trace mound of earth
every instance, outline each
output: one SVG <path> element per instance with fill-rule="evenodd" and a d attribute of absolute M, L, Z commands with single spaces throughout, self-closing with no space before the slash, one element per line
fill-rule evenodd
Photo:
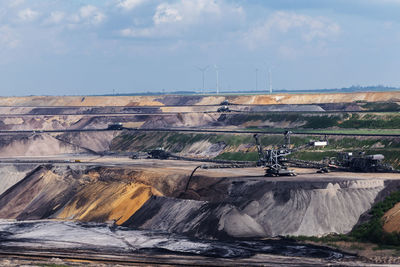
<path fill-rule="evenodd" d="M 7 219 L 17 219 L 21 220 L 54 218 L 63 219 L 72 219 L 85 221 L 102 222 L 113 220 L 118 224 L 125 222 L 131 216 L 153 195 L 162 195 L 159 191 L 152 187 L 135 181 L 135 175 L 140 176 L 141 174 L 133 170 L 92 168 L 82 167 L 61 167 L 39 166 L 4 192 L 0 197 L 0 218 Z"/>
<path fill-rule="evenodd" d="M 52 218 L 93 222 L 106 222 L 112 220 L 121 225 L 146 230 L 158 230 L 205 238 L 271 237 L 281 235 L 322 235 L 330 233 L 348 233 L 358 221 L 361 215 L 371 207 L 378 195 L 384 188 L 384 181 L 379 179 L 363 180 L 347 180 L 343 182 L 325 180 L 296 182 L 290 181 L 271 181 L 264 178 L 238 176 L 234 170 L 212 170 L 204 171 L 188 180 L 192 167 L 186 168 L 182 166 L 145 168 L 137 167 L 91 167 L 83 165 L 69 166 L 39 166 L 3 193 L 0 197 L 0 218 L 24 220 Z M 227 178 L 228 174 L 234 177 Z"/>
<path fill-rule="evenodd" d="M 143 229 L 152 229 L 180 233 L 204 238 L 251 237 L 267 237 L 283 235 L 304 235 L 308 236 L 321 235 L 332 233 L 348 233 L 358 221 L 360 216 L 370 208 L 379 192 L 384 188 L 382 181 L 357 182 L 353 181 L 346 184 L 323 182 L 305 182 L 301 183 L 273 182 L 262 180 L 255 181 L 250 179 L 238 181 L 224 180 L 210 184 L 203 183 L 204 177 L 198 178 L 190 182 L 190 188 L 200 195 L 199 200 L 191 200 L 173 199 L 162 197 L 152 197 L 123 225 Z M 217 199 L 211 199 L 211 194 Z M 217 200 L 222 196 L 223 200 Z M 350 200 L 352 205 L 347 204 Z"/>

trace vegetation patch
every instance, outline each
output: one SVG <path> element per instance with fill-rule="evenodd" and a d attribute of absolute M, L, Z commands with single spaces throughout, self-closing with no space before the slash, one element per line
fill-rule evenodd
<path fill-rule="evenodd" d="M 370 102 L 360 106 L 364 109 L 371 111 L 387 112 L 396 111 L 400 111 L 400 105 L 394 102 Z"/>
<path fill-rule="evenodd" d="M 341 117 L 339 116 L 309 116 L 311 117 L 307 117 L 307 123 L 302 127 L 304 128 L 319 129 L 324 128 L 328 128 L 333 127 L 338 125 L 338 123 L 341 119 Z"/>
<path fill-rule="evenodd" d="M 354 128 L 358 129 L 362 128 L 367 129 L 399 129 L 400 127 L 400 116 L 390 115 L 392 116 L 387 116 L 387 118 L 383 118 L 384 117 L 380 116 L 381 118 L 374 118 L 370 116 L 365 116 L 364 118 L 360 118 L 357 114 L 352 114 L 352 117 L 349 119 L 344 121 L 338 125 L 341 128 Z"/>
<path fill-rule="evenodd" d="M 278 124 L 282 122 L 288 122 L 296 125 L 300 125 L 301 129 L 328 129 L 332 130 L 332 128 L 345 129 L 370 129 L 400 129 L 400 114 L 394 112 L 382 113 L 342 113 L 338 114 L 310 113 L 287 113 L 282 112 L 278 113 L 267 113 L 245 114 L 232 114 L 228 116 L 225 122 L 226 125 L 232 125 L 239 126 L 248 122 L 267 121 Z M 274 128 L 272 127 L 267 130 L 274 130 Z M 395 102 L 390 105 L 397 105 Z M 366 103 L 370 105 L 375 103 Z M 253 129 L 256 126 L 252 126 Z"/>
<path fill-rule="evenodd" d="M 382 201 L 374 205 L 371 209 L 369 213 L 371 215 L 371 219 L 367 222 L 356 227 L 350 234 L 350 236 L 358 240 L 363 241 L 367 241 L 375 243 L 382 245 L 389 245 L 400 246 L 400 233 L 388 233 L 383 230 L 383 223 L 382 218 L 386 212 L 393 208 L 396 204 L 400 202 L 400 191 L 396 191 L 391 194 Z"/>

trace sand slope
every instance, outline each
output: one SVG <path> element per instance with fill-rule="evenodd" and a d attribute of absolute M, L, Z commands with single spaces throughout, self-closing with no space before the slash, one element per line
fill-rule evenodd
<path fill-rule="evenodd" d="M 137 183 L 130 184 L 128 185 L 120 183 L 97 182 L 89 185 L 80 190 L 69 203 L 65 206 L 60 214 L 55 217 L 61 219 L 72 219 L 84 221 L 105 222 L 103 221 L 113 220 L 118 224 L 122 224 L 131 216 L 153 195 L 161 195 L 157 190 L 145 185 Z"/>

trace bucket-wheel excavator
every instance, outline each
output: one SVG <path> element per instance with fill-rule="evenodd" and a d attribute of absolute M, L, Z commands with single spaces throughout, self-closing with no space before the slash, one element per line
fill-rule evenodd
<path fill-rule="evenodd" d="M 254 138 L 256 142 L 257 149 L 259 158 L 258 163 L 259 166 L 264 166 L 266 170 L 265 176 L 296 176 L 297 174 L 292 170 L 288 168 L 288 164 L 295 165 L 301 167 L 305 167 L 310 168 L 310 167 L 323 169 L 325 165 L 317 162 L 305 161 L 290 159 L 286 157 L 297 151 L 310 147 L 327 146 L 327 140 L 315 141 L 311 141 L 307 144 L 300 146 L 296 148 L 291 148 L 290 137 L 292 133 L 291 131 L 285 131 L 284 136 L 284 144 L 279 146 L 278 148 L 275 148 L 264 150 L 260 143 L 259 139 L 258 134 L 254 134 Z"/>
<path fill-rule="evenodd" d="M 264 150 L 260 143 L 259 137 L 256 133 L 254 136 L 257 147 L 259 159 L 257 165 L 260 166 L 264 166 L 266 170 L 265 176 L 296 176 L 296 173 L 287 167 L 289 166 L 303 168 L 313 168 L 320 169 L 316 172 L 323 173 L 328 172 L 331 170 L 361 172 L 400 172 L 389 165 L 383 162 L 384 156 L 380 154 L 370 155 L 366 155 L 362 152 L 355 155 L 351 152 L 340 152 L 337 157 L 327 159 L 321 162 L 301 160 L 291 158 L 289 159 L 286 157 L 295 152 L 312 147 L 322 147 L 328 145 L 328 141 L 326 135 L 323 140 L 317 141 L 311 141 L 308 143 L 291 149 L 290 136 L 292 131 L 285 131 L 284 136 L 284 144 L 276 148 Z"/>

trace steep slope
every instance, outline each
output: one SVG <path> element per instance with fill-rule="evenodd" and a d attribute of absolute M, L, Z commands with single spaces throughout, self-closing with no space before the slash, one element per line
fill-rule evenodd
<path fill-rule="evenodd" d="M 24 178 L 4 192 L 0 197 L 0 218 L 9 219 L 42 219 L 47 218 L 70 219 L 86 221 L 104 222 L 113 219 L 118 225 L 124 222 L 131 216 L 153 195 L 162 196 L 160 192 L 151 186 L 136 182 L 136 178 L 146 177 L 147 173 L 131 169 L 87 167 L 83 166 L 62 166 L 57 167 L 47 166 L 39 166 Z"/>
<path fill-rule="evenodd" d="M 0 218 L 13 219 L 42 219 L 47 218 L 53 214 L 65 204 L 70 198 L 79 185 L 78 181 L 72 177 L 71 169 L 63 170 L 59 170 L 45 166 L 40 166 L 22 180 L 3 193 L 0 197 Z"/>
<path fill-rule="evenodd" d="M 322 235 L 332 233 L 348 233 L 357 222 L 362 214 L 370 208 L 379 192 L 383 190 L 384 185 L 382 180 L 335 182 L 272 182 L 265 180 L 222 180 L 212 183 L 205 183 L 204 177 L 192 180 L 190 187 L 200 196 L 200 201 L 171 199 L 167 198 L 153 197 L 123 225 L 145 229 L 155 229 L 210 238 L 217 237 L 260 237 L 284 235 Z"/>
<path fill-rule="evenodd" d="M 112 220 L 119 224 L 129 227 L 151 230 L 158 230 L 206 238 L 266 237 L 282 235 L 322 235 L 332 233 L 348 233 L 364 213 L 369 210 L 379 195 L 385 188 L 384 179 L 374 178 L 362 180 L 356 177 L 346 179 L 338 174 L 314 175 L 314 179 L 303 174 L 301 182 L 288 179 L 272 180 L 254 176 L 246 176 L 247 170 L 203 170 L 188 180 L 193 164 L 189 168 L 182 165 L 167 167 L 153 163 L 152 168 L 142 167 L 93 167 L 81 165 L 59 167 L 43 166 L 38 167 L 0 196 L 0 218 L 9 219 L 40 219 L 49 218 L 101 222 Z M 187 184 L 188 190 L 184 191 Z"/>
<path fill-rule="evenodd" d="M 11 165 L 4 165 L 0 166 L 0 195 L 8 189 L 17 183 L 21 180 L 31 171 L 37 167 L 36 165 L 32 164 L 18 164 L 14 165 L 10 164 Z"/>
<path fill-rule="evenodd" d="M 62 154 L 87 152 L 86 150 L 79 147 L 79 146 L 60 141 L 48 134 L 42 134 L 38 134 L 4 135 L 0 136 L 0 157 L 28 156 L 46 156 Z"/>
<path fill-rule="evenodd" d="M 115 182 L 97 182 L 86 186 L 80 190 L 55 218 L 61 219 L 71 219 L 84 221 L 105 222 L 103 221 L 114 220 L 118 224 L 122 224 L 133 214 L 153 195 L 162 195 L 157 190 L 145 185 L 137 183 L 127 184 Z"/>
<path fill-rule="evenodd" d="M 103 131 L 101 132 L 77 132 L 67 133 L 56 135 L 57 139 L 64 142 L 76 145 L 76 146 L 98 152 L 106 152 L 110 150 L 110 146 L 112 141 L 119 133 L 112 131 Z"/>
<path fill-rule="evenodd" d="M 161 197 L 152 197 L 144 206 L 122 225 L 136 228 L 158 230 L 174 233 L 180 233 L 203 238 L 216 238 L 245 237 L 264 237 L 269 236 L 264 227 L 259 224 L 251 217 L 240 211 L 234 206 L 230 204 L 218 203 L 210 203 L 205 201 L 183 200 Z"/>

